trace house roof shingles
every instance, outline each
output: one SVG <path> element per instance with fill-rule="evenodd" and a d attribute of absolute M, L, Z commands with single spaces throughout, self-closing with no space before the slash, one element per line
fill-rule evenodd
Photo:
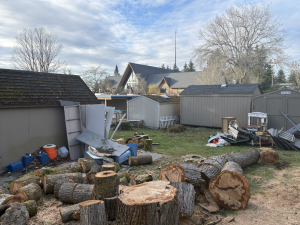
<path fill-rule="evenodd" d="M 59 100 L 63 100 L 80 102 L 82 104 L 99 104 L 100 102 L 79 76 L 75 75 L 53 74 L 18 70 L 0 69 L 0 107 L 15 106 L 59 106 L 60 104 Z"/>
<path fill-rule="evenodd" d="M 146 97 L 160 103 L 180 103 L 180 97 L 178 96 L 167 96 L 170 98 L 165 98 L 159 95 L 143 95 Z"/>
<path fill-rule="evenodd" d="M 225 94 L 223 95 L 230 94 L 236 94 L 240 95 L 241 94 L 250 95 L 254 93 L 255 91 L 259 86 L 259 84 L 230 84 L 225 87 L 221 87 L 221 85 L 192 85 L 188 86 L 185 90 L 180 93 L 180 95 L 209 95 L 218 94 L 218 95 Z"/>

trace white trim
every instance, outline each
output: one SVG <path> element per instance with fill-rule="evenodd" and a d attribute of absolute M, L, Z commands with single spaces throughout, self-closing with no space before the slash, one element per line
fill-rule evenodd
<path fill-rule="evenodd" d="M 157 101 L 158 105 L 158 113 L 157 124 L 158 126 L 156 127 L 160 128 L 160 105 Z M 156 101 L 155 100 L 155 102 L 156 102 Z"/>

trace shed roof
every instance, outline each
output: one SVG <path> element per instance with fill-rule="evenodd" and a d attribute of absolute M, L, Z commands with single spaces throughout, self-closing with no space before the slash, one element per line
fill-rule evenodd
<path fill-rule="evenodd" d="M 258 88 L 260 88 L 259 84 L 228 84 L 230 85 L 226 85 L 226 87 L 221 87 L 221 85 L 192 85 L 188 86 L 185 90 L 180 93 L 180 95 L 207 95 L 220 94 L 227 95 L 225 94 L 249 95 L 254 94 L 255 90 Z"/>
<path fill-rule="evenodd" d="M 269 95 L 276 94 L 277 92 L 286 91 L 291 91 L 297 94 L 300 94 L 300 91 L 299 91 L 286 87 L 287 88 L 282 88 L 274 91 L 262 94 L 257 96 L 254 96 L 251 98 L 255 99 L 253 98 L 258 98 L 263 97 Z"/>
<path fill-rule="evenodd" d="M 87 86 L 79 75 L 71 75 L 44 73 L 18 70 L 0 69 L 0 107 L 15 106 L 59 106 L 60 104 L 59 100 L 64 100 L 80 102 L 82 104 L 99 104 L 100 102 L 93 93 Z"/>
<path fill-rule="evenodd" d="M 163 97 L 160 95 L 143 95 L 146 97 L 160 103 L 180 103 L 180 97 L 178 96 L 167 96 L 168 98 Z"/>

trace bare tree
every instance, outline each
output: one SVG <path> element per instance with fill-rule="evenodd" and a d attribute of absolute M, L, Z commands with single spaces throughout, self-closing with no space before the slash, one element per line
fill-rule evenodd
<path fill-rule="evenodd" d="M 300 60 L 296 60 L 298 61 L 292 61 L 289 65 L 290 75 L 289 80 L 293 82 L 293 86 L 297 89 L 300 89 Z M 293 77 L 293 78 L 291 77 L 292 75 Z"/>
<path fill-rule="evenodd" d="M 84 81 L 90 89 L 92 92 L 96 93 L 101 89 L 102 91 L 103 87 L 104 82 L 105 84 L 105 79 L 108 74 L 107 74 L 106 70 L 101 68 L 101 65 L 96 66 L 98 67 L 94 67 L 89 70 L 84 72 L 81 76 Z"/>
<path fill-rule="evenodd" d="M 241 3 L 243 4 L 238 3 L 226 10 L 225 14 L 218 16 L 211 20 L 209 20 L 203 28 L 199 30 L 200 45 L 194 49 L 194 54 L 200 66 L 206 63 L 209 57 L 218 49 L 220 50 L 219 58 L 225 61 L 227 70 L 227 76 L 230 75 L 232 80 L 237 83 L 250 82 L 246 78 L 252 73 L 258 59 L 257 54 L 261 52 L 255 52 L 255 49 L 263 49 L 268 59 L 275 58 L 277 62 L 281 62 L 285 59 L 283 42 L 285 34 L 283 30 L 281 30 L 281 22 L 270 12 L 270 5 L 263 2 L 258 4 L 252 4 L 247 2 Z"/>
<path fill-rule="evenodd" d="M 59 71 L 66 63 L 60 61 L 57 57 L 60 53 L 62 49 L 62 44 L 58 43 L 57 37 L 52 34 L 43 28 L 35 28 L 34 30 L 28 29 L 23 29 L 16 38 L 16 44 L 13 48 L 12 55 L 12 64 L 16 69 L 32 71 L 41 72 L 49 72 L 51 73 Z"/>
<path fill-rule="evenodd" d="M 147 90 L 147 83 L 144 78 L 141 77 L 140 74 L 136 74 L 136 79 L 137 77 L 138 83 L 134 85 L 132 86 L 134 87 L 132 87 L 135 94 L 141 95 L 146 94 Z"/>

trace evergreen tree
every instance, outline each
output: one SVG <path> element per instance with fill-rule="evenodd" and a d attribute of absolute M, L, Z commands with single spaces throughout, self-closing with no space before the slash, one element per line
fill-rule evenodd
<path fill-rule="evenodd" d="M 265 68 L 265 72 L 263 78 L 263 80 L 261 84 L 261 87 L 263 91 L 270 89 L 272 84 L 272 76 L 273 72 L 272 67 L 271 65 L 266 64 Z"/>
<path fill-rule="evenodd" d="M 171 69 L 167 64 L 166 70 L 167 69 Z"/>
<path fill-rule="evenodd" d="M 196 71 L 194 64 L 191 59 L 188 66 L 188 71 L 191 72 Z"/>
<path fill-rule="evenodd" d="M 174 62 L 173 69 L 175 71 L 179 71 L 179 69 L 175 63 Z"/>
<path fill-rule="evenodd" d="M 166 69 L 164 64 L 162 64 L 161 68 Z"/>
<path fill-rule="evenodd" d="M 298 86 L 297 79 L 296 78 L 296 74 L 297 73 L 293 72 L 289 75 L 288 82 L 294 84 L 292 85 Z"/>
<path fill-rule="evenodd" d="M 277 79 L 277 83 L 285 83 L 286 81 L 285 75 L 283 70 L 281 68 L 278 72 Z"/>
<path fill-rule="evenodd" d="M 185 63 L 182 71 L 184 72 L 188 72 L 189 71 L 188 68 L 189 70 L 187 63 L 186 65 L 186 61 Z"/>
<path fill-rule="evenodd" d="M 120 75 L 117 65 L 116 66 L 114 72 L 115 77 L 116 76 L 120 76 Z"/>

